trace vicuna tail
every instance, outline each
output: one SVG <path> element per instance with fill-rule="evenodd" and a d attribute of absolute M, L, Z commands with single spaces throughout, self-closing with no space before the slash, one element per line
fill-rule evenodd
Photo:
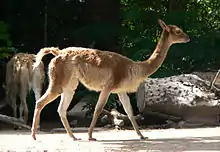
<path fill-rule="evenodd" d="M 37 53 L 36 58 L 36 62 L 34 64 L 34 68 L 33 66 L 34 69 L 39 66 L 41 61 L 43 57 L 44 56 L 51 53 L 52 54 L 55 56 L 59 55 L 59 48 L 55 47 L 46 47 L 48 48 L 43 48 Z"/>

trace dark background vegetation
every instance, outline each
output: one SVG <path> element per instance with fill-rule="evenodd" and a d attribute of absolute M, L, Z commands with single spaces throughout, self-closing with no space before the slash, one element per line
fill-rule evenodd
<path fill-rule="evenodd" d="M 14 53 L 20 52 L 37 53 L 42 47 L 49 46 L 58 46 L 61 48 L 72 46 L 80 46 L 113 51 L 124 55 L 135 60 L 142 60 L 146 59 L 150 56 L 154 49 L 162 31 L 157 22 L 158 17 L 168 24 L 174 24 L 180 27 L 190 36 L 191 42 L 186 44 L 180 44 L 172 46 L 165 61 L 162 66 L 152 77 L 162 77 L 195 71 L 217 70 L 220 65 L 220 0 L 40 0 L 36 1 L 26 0 L 1 0 L 0 36 L 0 59 L 1 63 L 0 70 L 1 70 L 0 77 L 1 84 L 3 84 L 5 79 L 5 64 L 11 58 Z M 90 92 L 81 85 L 76 93 L 75 100 L 78 101 L 86 94 Z M 49 108 L 45 113 L 45 117 L 51 113 L 56 113 L 58 102 L 53 102 L 55 108 Z M 118 98 L 112 94 L 108 107 L 110 108 L 114 106 L 114 101 Z M 48 55 L 43 58 L 46 65 L 50 60 L 53 56 Z M 31 95 L 29 105 L 32 110 L 34 103 L 33 98 Z M 95 104 L 89 104 L 84 108 L 92 110 Z M 135 95 L 131 94 L 133 105 L 135 109 Z M 95 95 L 92 101 L 96 102 L 98 93 L 91 92 Z M 1 98 L 4 98 L 4 91 L 1 87 Z M 137 108 L 134 113 L 138 113 Z"/>

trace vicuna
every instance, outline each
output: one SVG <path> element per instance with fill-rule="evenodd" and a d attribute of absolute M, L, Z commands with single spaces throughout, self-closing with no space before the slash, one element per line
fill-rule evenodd
<path fill-rule="evenodd" d="M 90 90 L 100 91 L 100 95 L 95 109 L 88 133 L 89 140 L 97 140 L 91 136 L 96 123 L 97 119 L 106 103 L 110 93 L 116 93 L 126 112 L 134 128 L 141 139 L 145 139 L 141 133 L 134 117 L 128 94 L 130 92 L 135 92 L 140 83 L 145 79 L 156 71 L 161 65 L 164 60 L 171 45 L 177 43 L 186 43 L 191 39 L 178 27 L 174 25 L 166 25 L 162 20 L 158 20 L 159 24 L 163 30 L 161 37 L 155 50 L 148 60 L 136 62 L 126 57 L 116 53 L 106 51 L 102 51 L 94 49 L 75 47 L 70 47 L 59 51 L 59 48 L 43 48 L 37 55 L 36 66 L 39 64 L 43 56 L 49 53 L 56 55 L 51 61 L 49 65 L 49 80 L 50 78 L 49 86 L 46 92 L 36 103 L 36 104 L 32 127 L 32 137 L 36 140 L 37 125 L 41 111 L 46 105 L 61 95 L 61 99 L 58 110 L 61 120 L 69 136 L 74 140 L 78 140 L 72 133 L 66 116 L 66 112 L 74 94 L 78 84 L 80 82 Z"/>
<path fill-rule="evenodd" d="M 44 69 L 44 64 L 41 62 L 33 71 L 33 66 L 36 59 L 36 57 L 34 54 L 18 53 L 11 58 L 7 64 L 6 71 L 6 83 L 5 87 L 6 91 L 6 98 L 5 98 L 8 103 L 12 107 L 14 116 L 15 117 L 17 118 L 17 107 L 19 107 L 19 119 L 21 119 L 26 124 L 27 124 L 28 118 L 28 108 L 26 99 L 28 94 L 31 89 L 33 89 L 35 96 L 35 100 L 38 100 L 41 96 L 42 86 L 43 88 L 45 74 Z M 19 96 L 20 100 L 20 107 L 19 104 L 18 106 L 16 101 L 17 95 Z M 24 114 L 24 117 L 21 116 Z"/>

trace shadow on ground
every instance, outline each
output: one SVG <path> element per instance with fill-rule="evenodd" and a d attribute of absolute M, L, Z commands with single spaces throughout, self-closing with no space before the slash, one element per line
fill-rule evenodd
<path fill-rule="evenodd" d="M 106 151 L 123 152 L 128 152 L 141 151 L 146 152 L 144 151 L 149 151 L 154 152 L 152 151 L 159 152 L 168 152 L 175 151 L 173 152 L 182 151 L 195 151 L 193 152 L 200 151 L 206 151 L 214 152 L 218 151 L 220 152 L 220 136 L 216 136 L 218 137 L 201 137 L 191 138 L 163 139 L 155 139 L 146 141 L 134 140 L 104 140 L 98 141 L 106 145 L 105 148 Z"/>

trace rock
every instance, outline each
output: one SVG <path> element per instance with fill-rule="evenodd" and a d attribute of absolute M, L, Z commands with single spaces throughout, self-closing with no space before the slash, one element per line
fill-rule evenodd
<path fill-rule="evenodd" d="M 184 74 L 180 75 L 162 78 L 148 78 L 145 82 L 141 83 L 137 91 L 137 104 L 139 111 L 147 115 L 148 111 L 154 111 L 168 115 L 179 117 L 185 122 L 180 125 L 192 123 L 190 124 L 200 124 L 211 125 L 219 123 L 220 107 L 220 100 L 216 94 L 208 89 L 210 85 L 210 81 L 203 80 L 196 75 L 192 74 Z"/>
<path fill-rule="evenodd" d="M 191 74 L 197 75 L 197 76 L 206 81 L 210 81 L 209 82 L 213 81 L 213 80 L 215 77 L 218 71 L 209 71 L 205 72 L 192 72 Z M 220 84 L 220 75 L 219 75 L 216 80 L 216 83 L 215 84 L 219 86 Z"/>

